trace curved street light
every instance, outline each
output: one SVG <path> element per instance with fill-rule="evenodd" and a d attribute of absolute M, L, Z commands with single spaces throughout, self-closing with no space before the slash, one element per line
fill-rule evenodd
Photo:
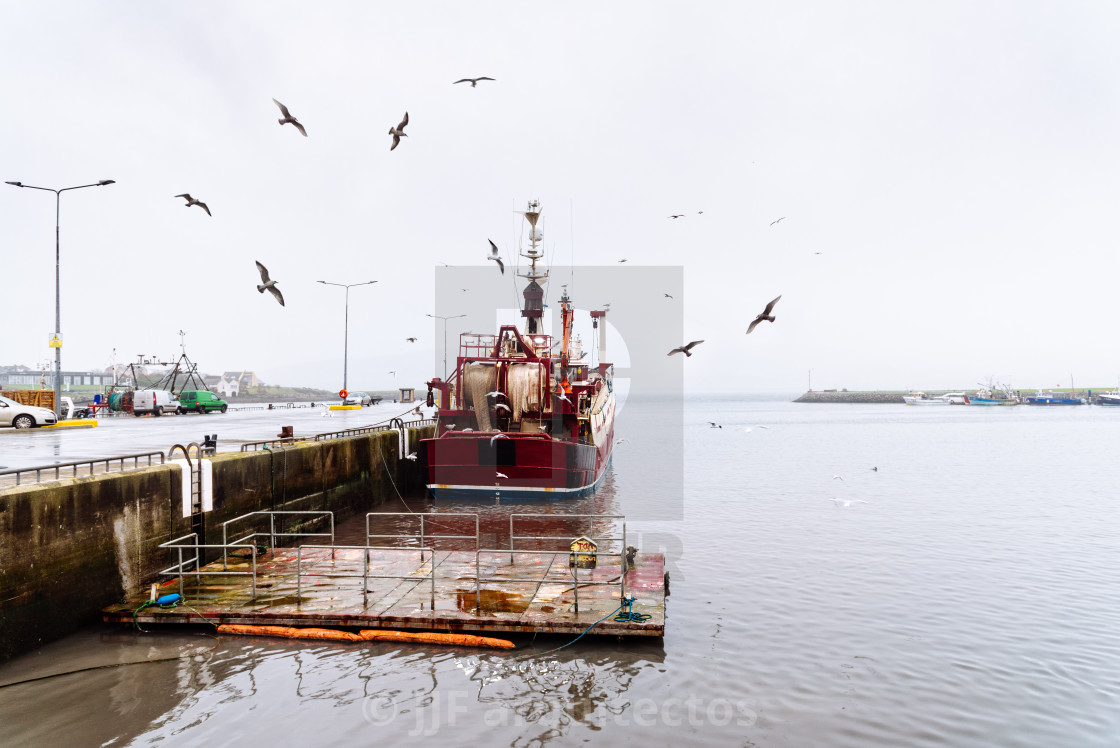
<path fill-rule="evenodd" d="M 54 391 L 54 409 L 57 417 L 61 420 L 61 338 L 60 315 L 60 219 L 60 200 L 61 192 L 97 186 L 105 186 L 114 184 L 116 180 L 102 180 L 95 183 L 57 189 L 27 185 L 17 181 L 8 181 L 7 184 L 17 187 L 53 192 L 56 196 L 56 325 L 54 346 L 56 351 L 55 362 Z"/>
<path fill-rule="evenodd" d="M 372 281 L 350 284 L 346 284 L 336 283 L 319 280 L 316 282 L 326 285 L 330 285 L 342 287 L 346 290 L 345 299 L 344 345 L 344 373 L 343 390 L 348 390 L 348 383 L 347 379 L 348 369 L 348 306 L 349 288 L 357 286 L 368 285 L 378 282 L 374 280 Z"/>
<path fill-rule="evenodd" d="M 447 378 L 447 320 L 464 317 L 466 317 L 466 314 L 462 314 L 450 316 L 443 316 L 431 314 L 427 314 L 426 316 L 444 321 L 444 343 L 443 366 L 443 378 L 445 382 Z"/>

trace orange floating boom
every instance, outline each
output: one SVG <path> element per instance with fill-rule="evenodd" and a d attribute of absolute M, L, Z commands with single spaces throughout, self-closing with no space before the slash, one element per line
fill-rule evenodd
<path fill-rule="evenodd" d="M 272 636 L 290 638 L 347 641 L 385 641 L 414 642 L 475 647 L 514 648 L 514 644 L 507 640 L 463 634 L 389 631 L 379 630 L 362 630 L 359 634 L 331 629 L 259 625 L 221 624 L 217 628 L 218 633 L 246 635 Z"/>
<path fill-rule="evenodd" d="M 408 641 L 475 647 L 511 648 L 515 646 L 511 641 L 495 638 L 463 634 L 389 631 L 381 630 L 361 630 L 360 634 L 361 638 L 367 640 Z"/>

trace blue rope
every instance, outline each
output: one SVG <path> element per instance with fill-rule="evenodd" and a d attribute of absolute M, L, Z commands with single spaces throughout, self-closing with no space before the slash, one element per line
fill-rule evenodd
<path fill-rule="evenodd" d="M 620 613 L 613 619 L 617 622 L 631 622 L 642 623 L 652 618 L 652 614 L 647 614 L 637 613 L 632 611 L 632 605 L 636 599 L 632 597 L 627 597 L 623 599 L 623 604 L 620 608 L 625 606 L 626 610 Z"/>

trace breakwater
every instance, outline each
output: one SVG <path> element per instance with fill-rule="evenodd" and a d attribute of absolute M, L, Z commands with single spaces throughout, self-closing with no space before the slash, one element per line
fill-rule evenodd
<path fill-rule="evenodd" d="M 867 391 L 863 392 L 851 391 L 809 391 L 797 398 L 794 402 L 803 403 L 892 403 L 903 404 L 903 392 L 889 391 Z M 929 394 L 934 394 L 931 390 Z M 936 394 L 941 394 L 940 390 Z"/>
<path fill-rule="evenodd" d="M 911 393 L 911 391 L 866 391 L 827 390 L 823 391 L 808 391 L 793 401 L 799 403 L 887 403 L 904 404 L 903 396 Z M 1080 390 L 1057 389 L 1053 391 L 1065 396 L 1080 398 L 1091 404 L 1100 404 L 1099 394 L 1108 390 L 1106 388 L 1088 388 Z M 1022 399 L 1036 394 L 1036 389 L 1013 390 L 1013 395 Z M 935 397 L 950 392 L 961 392 L 967 390 L 922 390 L 929 395 Z M 976 394 L 973 389 L 970 394 Z"/>
<path fill-rule="evenodd" d="M 174 465 L 161 465 L 124 472 L 72 478 L 0 490 L 0 661 L 64 636 L 97 619 L 103 607 L 147 588 L 172 561 L 160 544 L 192 532 L 192 517 L 182 517 L 182 472 Z M 381 432 L 319 442 L 296 443 L 273 450 L 212 456 L 213 510 L 202 515 L 202 543 L 221 544 L 221 523 L 249 512 L 271 510 L 321 510 L 334 512 L 336 522 L 364 511 L 401 492 L 415 492 L 423 486 L 417 463 L 400 459 L 399 438 L 396 432 Z M 410 445 L 433 434 L 434 427 L 408 428 Z"/>

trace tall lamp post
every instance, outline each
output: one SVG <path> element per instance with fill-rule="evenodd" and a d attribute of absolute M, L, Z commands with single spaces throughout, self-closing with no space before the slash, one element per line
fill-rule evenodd
<path fill-rule="evenodd" d="M 447 320 L 464 317 L 468 315 L 462 314 L 451 316 L 442 316 L 430 314 L 426 314 L 430 317 L 444 321 L 444 343 L 443 366 L 443 378 L 446 382 L 447 376 Z"/>
<path fill-rule="evenodd" d="M 344 372 L 343 391 L 348 389 L 347 375 L 348 361 L 348 305 L 349 289 L 356 286 L 369 285 L 378 281 L 372 281 L 350 284 L 343 284 L 330 282 L 319 280 L 318 282 L 322 284 L 342 287 L 346 290 L 345 299 L 344 345 Z"/>
<path fill-rule="evenodd" d="M 25 185 L 17 181 L 8 181 L 7 184 L 18 187 L 54 192 L 56 196 L 56 322 L 55 339 L 51 342 L 56 351 L 55 360 L 54 395 L 54 409 L 57 417 L 61 418 L 61 338 L 60 315 L 60 219 L 60 200 L 61 192 L 89 187 L 110 185 L 116 182 L 112 180 L 102 180 L 96 183 L 57 189 Z"/>

